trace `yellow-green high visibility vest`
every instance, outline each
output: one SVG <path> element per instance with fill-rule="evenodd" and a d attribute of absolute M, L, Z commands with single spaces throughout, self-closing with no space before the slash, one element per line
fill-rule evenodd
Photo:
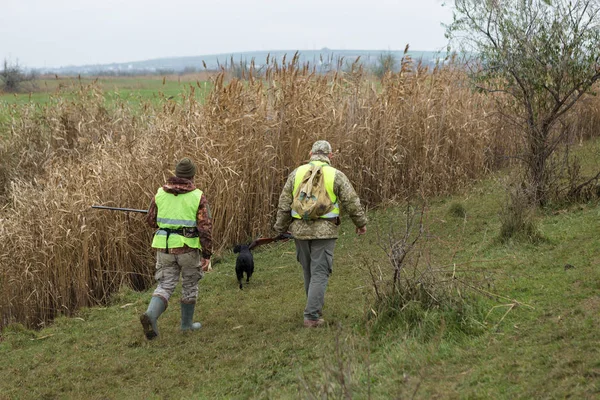
<path fill-rule="evenodd" d="M 324 162 L 318 161 L 312 161 L 309 163 L 298 167 L 296 171 L 294 185 L 292 194 L 295 196 L 299 189 L 303 178 L 306 173 L 312 165 L 322 165 L 322 170 L 324 181 L 326 191 L 334 207 L 330 212 L 321 216 L 320 218 L 332 218 L 339 217 L 340 213 L 339 205 L 337 202 L 337 197 L 334 192 L 334 184 L 336 169 Z M 293 218 L 302 219 L 302 217 L 292 209 L 291 214 Z"/>
<path fill-rule="evenodd" d="M 180 248 L 186 245 L 191 248 L 201 249 L 200 241 L 198 237 L 193 237 L 189 238 L 176 233 L 168 233 L 160 228 L 171 229 L 192 228 L 196 227 L 196 218 L 202 193 L 198 188 L 190 192 L 175 195 L 167 192 L 160 188 L 155 196 L 155 200 L 158 210 L 156 223 L 159 227 L 154 236 L 151 247 L 160 249 L 173 248 Z"/>

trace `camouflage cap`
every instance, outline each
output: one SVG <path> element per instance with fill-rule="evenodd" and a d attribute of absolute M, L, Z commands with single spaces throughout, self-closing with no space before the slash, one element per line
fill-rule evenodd
<path fill-rule="evenodd" d="M 324 140 L 317 140 L 313 145 L 311 151 L 312 154 L 319 154 L 328 155 L 332 152 L 332 148 L 329 142 Z"/>

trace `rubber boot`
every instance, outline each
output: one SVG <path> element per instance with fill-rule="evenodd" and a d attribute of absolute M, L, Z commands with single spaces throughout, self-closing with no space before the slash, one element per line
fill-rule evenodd
<path fill-rule="evenodd" d="M 186 303 L 181 303 L 181 331 L 194 331 L 200 329 L 202 325 L 200 322 L 192 322 L 195 308 L 195 303 L 190 304 Z"/>
<path fill-rule="evenodd" d="M 158 330 L 157 321 L 159 317 L 165 310 L 167 306 L 166 302 L 160 297 L 153 296 L 149 304 L 146 312 L 140 316 L 140 320 L 146 337 L 149 340 L 151 340 L 158 336 Z"/>

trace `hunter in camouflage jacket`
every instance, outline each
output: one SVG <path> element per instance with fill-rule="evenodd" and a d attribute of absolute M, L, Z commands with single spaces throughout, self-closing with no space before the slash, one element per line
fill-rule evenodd
<path fill-rule="evenodd" d="M 274 226 L 274 230 L 278 235 L 289 231 L 295 239 L 303 240 L 324 239 L 338 239 L 338 225 L 333 221 L 324 219 L 310 220 L 294 219 L 291 215 L 291 207 L 293 200 L 293 190 L 297 168 L 289 175 L 280 195 L 276 221 Z M 334 182 L 334 192 L 337 196 L 337 200 L 341 208 L 352 220 L 355 226 L 359 228 L 366 226 L 367 222 L 367 218 L 358 196 L 352 185 L 346 175 L 340 171 L 336 170 Z M 327 156 L 320 154 L 313 154 L 310 161 L 321 161 L 330 164 L 330 160 Z"/>

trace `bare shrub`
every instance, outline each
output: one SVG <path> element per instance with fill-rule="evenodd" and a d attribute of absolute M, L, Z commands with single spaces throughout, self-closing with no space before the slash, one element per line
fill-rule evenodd
<path fill-rule="evenodd" d="M 574 115 L 570 115 L 566 122 L 561 124 L 567 145 L 558 147 L 548 163 L 549 175 L 548 207 L 562 206 L 566 203 L 586 202 L 600 198 L 599 184 L 600 180 L 600 172 L 596 172 L 590 175 L 591 170 L 599 171 L 598 154 L 587 154 L 581 151 L 577 153 L 573 151 L 576 145 L 581 147 L 584 141 L 593 137 L 599 123 L 598 116 L 600 116 L 600 103 L 589 96 L 584 98 L 575 108 Z M 584 170 L 582 166 L 582 157 L 587 157 L 597 162 L 587 161 L 588 169 Z"/>
<path fill-rule="evenodd" d="M 430 241 L 425 224 L 425 206 L 415 207 L 407 203 L 404 213 L 377 227 L 377 242 L 386 255 L 387 264 L 365 261 L 363 265 L 369 277 L 373 295 L 373 305 L 370 311 L 371 317 L 375 318 L 375 331 L 381 326 L 403 324 L 405 329 L 423 340 L 431 340 L 446 332 L 468 334 L 478 334 L 484 326 L 483 308 L 480 304 L 480 296 L 491 283 L 491 273 L 462 264 L 434 265 Z M 440 332 L 440 326 L 444 326 L 444 332 Z M 397 226 L 403 226 L 399 232 Z"/>
<path fill-rule="evenodd" d="M 376 309 L 381 310 L 389 307 L 402 309 L 412 301 L 423 302 L 426 307 L 432 306 L 434 302 L 438 302 L 441 297 L 428 290 L 430 274 L 420 272 L 416 267 L 419 263 L 420 253 L 418 243 L 424 233 L 423 219 L 424 215 L 424 207 L 417 212 L 411 205 L 407 204 L 404 215 L 406 219 L 402 225 L 395 221 L 388 226 L 389 231 L 385 232 L 377 229 L 378 244 L 385 253 L 389 262 L 388 268 L 372 268 L 368 270 L 375 296 Z M 401 233 L 397 233 L 397 224 L 404 228 Z"/>
<path fill-rule="evenodd" d="M 6 60 L 4 59 L 3 68 L 0 72 L 0 79 L 2 92 L 15 93 L 20 92 L 23 88 L 23 84 L 27 82 L 31 84 L 35 79 L 35 74 L 33 71 L 28 74 L 20 67 L 18 63 L 11 64 Z"/>

